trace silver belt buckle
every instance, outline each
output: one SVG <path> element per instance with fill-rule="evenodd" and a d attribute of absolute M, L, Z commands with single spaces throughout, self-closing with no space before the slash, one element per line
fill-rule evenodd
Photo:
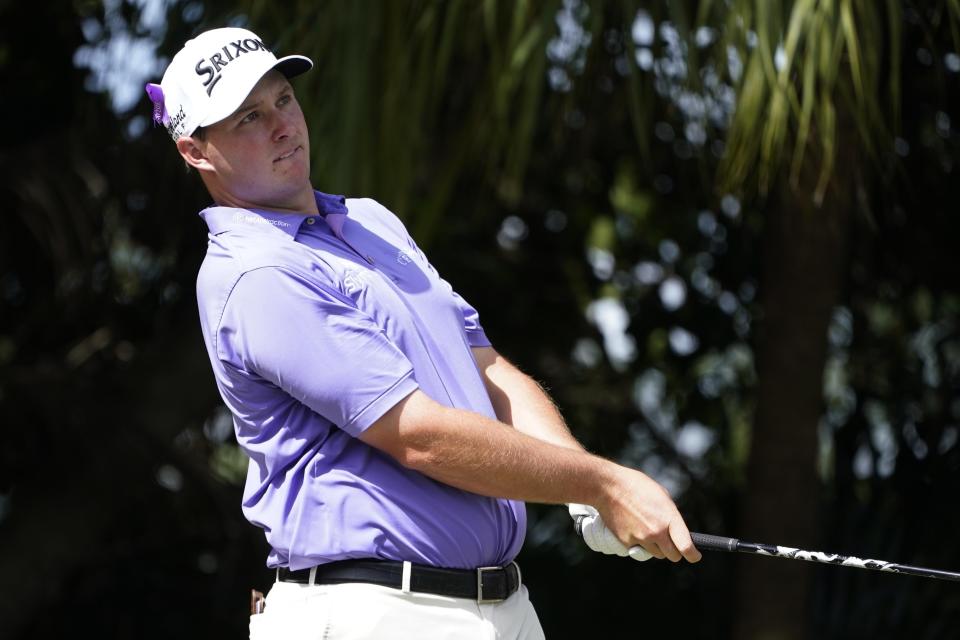
<path fill-rule="evenodd" d="M 490 566 L 486 567 L 480 567 L 476 569 L 477 577 L 477 604 L 488 604 L 502 602 L 504 598 L 485 599 L 483 592 L 483 575 L 485 572 L 497 570 L 502 570 L 502 568 L 498 566 Z"/>

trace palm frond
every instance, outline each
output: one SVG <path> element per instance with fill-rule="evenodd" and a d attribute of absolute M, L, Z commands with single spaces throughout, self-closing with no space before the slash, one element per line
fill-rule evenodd
<path fill-rule="evenodd" d="M 878 158 L 879 150 L 888 148 L 899 121 L 901 10 L 896 0 L 880 3 L 864 0 L 780 0 L 775 2 L 735 0 L 723 7 L 712 4 L 697 17 L 710 23 L 729 22 L 729 17 L 716 14 L 721 9 L 736 14 L 742 25 L 724 34 L 716 52 L 732 47 L 747 64 L 742 78 L 728 78 L 737 91 L 737 107 L 730 124 L 726 156 L 721 164 L 719 180 L 722 191 L 767 193 L 784 166 L 789 170 L 790 183 L 797 187 L 805 163 L 817 162 L 815 200 L 821 202 L 834 170 L 838 135 L 844 136 L 841 144 L 856 144 L 868 158 Z M 844 129 L 839 126 L 841 112 Z M 949 0 L 951 6 L 960 0 Z"/>

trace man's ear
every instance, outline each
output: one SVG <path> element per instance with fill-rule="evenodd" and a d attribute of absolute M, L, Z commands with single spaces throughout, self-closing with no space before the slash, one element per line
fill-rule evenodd
<path fill-rule="evenodd" d="M 205 152 L 206 146 L 201 140 L 187 136 L 182 136 L 176 142 L 176 146 L 178 151 L 187 165 L 199 171 L 209 170 L 213 170 L 213 166 L 210 162 Z"/>

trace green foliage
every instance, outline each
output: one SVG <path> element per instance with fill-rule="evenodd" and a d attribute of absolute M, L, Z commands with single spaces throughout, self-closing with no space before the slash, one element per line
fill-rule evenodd
<path fill-rule="evenodd" d="M 838 143 L 853 144 L 866 150 L 868 159 L 876 160 L 879 150 L 891 147 L 891 123 L 897 120 L 900 81 L 899 42 L 900 7 L 898 2 L 882 3 L 856 0 L 776 2 L 741 0 L 730 3 L 705 3 L 698 19 L 704 24 L 725 24 L 714 46 L 718 57 L 731 50 L 745 64 L 742 78 L 730 78 L 738 90 L 738 106 L 730 127 L 727 156 L 719 171 L 723 188 L 743 193 L 756 189 L 766 196 L 782 166 L 789 164 L 790 180 L 797 187 L 801 170 L 812 162 L 819 168 L 813 200 L 820 205 L 832 174 Z M 845 112 L 857 131 L 840 130 L 837 112 Z M 892 119 L 881 110 L 884 103 L 894 110 Z"/>
<path fill-rule="evenodd" d="M 757 346 L 765 296 L 781 282 L 761 251 L 771 206 L 790 207 L 801 197 L 789 185 L 809 185 L 827 212 L 833 189 L 855 175 L 852 203 L 861 212 L 848 243 L 840 306 L 831 325 L 820 445 L 824 549 L 950 568 L 960 562 L 953 540 L 960 527 L 950 505 L 960 478 L 957 260 L 958 75 L 949 62 L 958 50 L 959 0 L 923 4 L 858 0 L 631 2 L 421 0 L 269 3 L 259 0 L 239 4 L 171 2 L 161 30 L 142 27 L 142 2 L 51 4 L 42 35 L 30 5 L 6 5 L 0 25 L 0 94 L 29 97 L 29 110 L 5 100 L 4 121 L 12 124 L 0 147 L 4 228 L 0 243 L 0 581 L 12 596 L 0 613 L 10 637 L 61 637 L 79 618 L 117 636 L 243 635 L 245 588 L 268 584 L 262 536 L 242 519 L 239 507 L 244 460 L 215 423 L 223 415 L 197 331 L 192 289 L 204 248 L 203 225 L 191 215 L 208 201 L 159 129 L 149 128 L 147 100 L 119 112 L 92 70 L 73 64 L 76 49 L 136 36 L 164 37 L 160 52 L 169 57 L 193 31 L 228 22 L 249 24 L 279 52 L 304 52 L 318 65 L 295 84 L 311 125 L 314 175 L 318 189 L 376 197 L 403 216 L 438 268 L 477 308 L 496 346 L 550 388 L 577 435 L 596 452 L 642 467 L 674 488 L 694 529 L 747 536 L 735 530 L 760 395 Z M 661 615 L 646 618 L 644 633 L 723 638 L 733 626 L 731 577 L 745 566 L 717 555 L 696 567 L 627 564 L 586 554 L 561 510 L 533 507 L 523 569 L 550 636 L 615 635 L 634 622 L 637 600 Z M 960 615 L 954 594 L 940 586 L 826 570 L 818 575 L 812 616 L 816 637 L 951 637 Z M 851 148 L 861 153 L 855 165 L 836 160 Z M 826 257 L 822 246 L 805 246 L 807 257 Z M 168 606 L 170 593 L 180 593 L 181 608 Z"/>

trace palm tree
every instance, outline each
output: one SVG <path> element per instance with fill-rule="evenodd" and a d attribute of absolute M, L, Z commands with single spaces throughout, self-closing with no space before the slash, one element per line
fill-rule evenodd
<path fill-rule="evenodd" d="M 760 325 L 756 345 L 758 378 L 757 401 L 738 529 L 742 536 L 802 546 L 816 543 L 821 485 L 817 475 L 818 425 L 823 414 L 823 378 L 829 321 L 846 288 L 850 230 L 856 216 L 870 216 L 870 194 L 880 192 L 881 156 L 890 154 L 899 125 L 902 3 L 803 0 L 770 2 L 701 2 L 688 34 L 705 26 L 718 36 L 705 52 L 688 36 L 688 51 L 699 56 L 703 67 L 723 68 L 738 97 L 726 136 L 726 149 L 715 180 L 720 193 L 733 192 L 763 217 L 764 252 Z M 735 638 L 805 638 L 810 571 L 775 563 L 743 563 L 736 596 Z M 956 2 L 939 2 L 929 12 L 932 23 L 949 22 L 955 37 L 960 8 Z M 673 18 L 685 26 L 682 12 L 674 11 Z M 732 59 L 742 64 L 742 72 L 727 62 Z"/>

